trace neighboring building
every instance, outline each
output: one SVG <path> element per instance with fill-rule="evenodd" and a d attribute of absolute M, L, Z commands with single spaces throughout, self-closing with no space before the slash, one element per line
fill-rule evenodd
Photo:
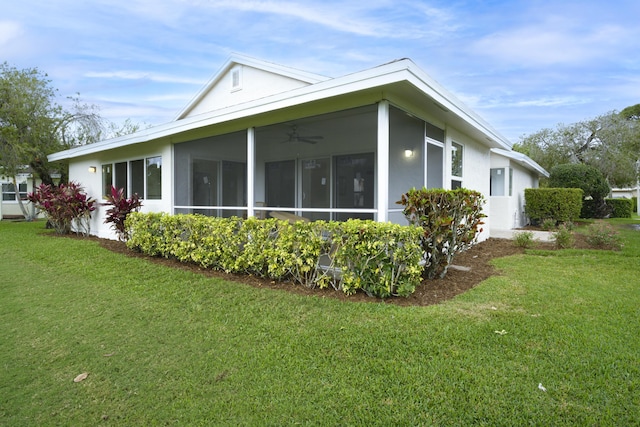
<path fill-rule="evenodd" d="M 13 181 L 13 177 L 5 176 L 0 173 L 0 184 L 2 193 L 0 203 L 0 219 L 11 219 L 24 218 L 23 212 L 20 208 L 19 203 L 16 199 L 16 189 Z M 18 192 L 23 201 L 24 206 L 28 212 L 35 214 L 33 205 L 26 198 L 28 193 L 32 192 L 36 183 L 30 171 L 25 171 L 16 176 L 16 181 L 18 185 Z"/>
<path fill-rule="evenodd" d="M 630 199 L 634 197 L 638 197 L 639 191 L 638 187 L 634 188 L 612 188 L 611 191 L 611 198 L 626 198 Z"/>
<path fill-rule="evenodd" d="M 633 203 L 634 207 L 634 212 L 640 216 L 640 184 L 634 188 L 612 188 L 610 196 L 612 198 L 620 198 L 635 199 Z"/>
<path fill-rule="evenodd" d="M 311 219 L 343 220 L 354 217 L 405 223 L 401 207 L 395 203 L 411 187 L 448 188 L 464 187 L 480 191 L 487 196 L 487 224 L 481 238 L 488 237 L 490 228 L 510 229 L 523 218 L 512 219 L 513 212 L 519 212 L 524 187 L 537 185 L 538 177 L 547 175 L 545 171 L 525 156 L 511 151 L 511 143 L 407 58 L 337 78 L 329 78 L 242 56 L 233 56 L 194 99 L 182 110 L 174 121 L 129 135 L 49 155 L 51 161 L 68 160 L 70 180 L 81 182 L 91 197 L 101 199 L 111 184 L 143 197 L 142 211 L 180 213 L 194 212 L 210 215 L 264 216 L 287 211 Z M 512 195 L 504 210 L 491 207 L 505 202 L 497 194 L 490 197 L 492 169 L 513 170 L 513 179 L 503 182 L 503 192 L 510 190 Z M 112 230 L 104 222 L 104 206 L 92 218 L 91 231 L 103 237 L 114 237 Z"/>

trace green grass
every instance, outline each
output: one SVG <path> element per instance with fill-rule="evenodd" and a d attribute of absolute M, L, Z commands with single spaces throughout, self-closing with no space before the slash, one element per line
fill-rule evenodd
<path fill-rule="evenodd" d="M 441 306 L 407 308 L 378 303 L 351 303 L 251 287 L 158 266 L 146 260 L 110 253 L 93 241 L 54 238 L 44 235 L 43 223 L 0 223 L 0 426 L 91 425 L 473 425 L 502 426 L 525 425 L 640 425 L 640 232 L 624 227 L 633 220 L 617 220 L 625 245 L 621 252 L 569 250 L 536 251 L 495 261 L 502 273 Z M 74 384 L 73 379 L 82 372 L 89 372 L 88 379 Z"/>

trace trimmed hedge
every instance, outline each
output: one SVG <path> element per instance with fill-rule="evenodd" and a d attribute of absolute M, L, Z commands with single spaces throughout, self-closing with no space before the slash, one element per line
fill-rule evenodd
<path fill-rule="evenodd" d="M 583 190 L 578 188 L 529 188 L 525 190 L 525 212 L 530 219 L 535 222 L 540 222 L 546 219 L 552 219 L 558 222 L 569 222 L 577 220 L 580 216 L 583 200 Z"/>
<path fill-rule="evenodd" d="M 621 198 L 606 198 L 605 201 L 607 205 L 611 210 L 611 218 L 631 218 L 633 210 L 633 202 L 631 199 Z"/>
<path fill-rule="evenodd" d="M 331 286 L 348 294 L 361 290 L 372 297 L 409 296 L 420 283 L 422 274 L 420 242 L 421 229 L 415 227 L 361 220 L 351 220 L 344 222 L 328 222 L 320 221 L 291 223 L 275 219 L 216 218 L 199 215 L 172 215 L 161 213 L 135 213 L 128 215 L 126 223 L 130 238 L 126 243 L 129 248 L 149 255 L 177 259 L 183 262 L 191 262 L 204 267 L 228 272 L 252 274 L 260 277 L 299 283 L 305 286 L 323 288 Z"/>

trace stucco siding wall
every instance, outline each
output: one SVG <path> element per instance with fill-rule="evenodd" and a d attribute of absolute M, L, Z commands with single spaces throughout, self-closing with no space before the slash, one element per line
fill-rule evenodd
<path fill-rule="evenodd" d="M 141 212 L 171 212 L 172 200 L 172 191 L 173 173 L 171 164 L 172 156 L 171 144 L 156 143 L 143 144 L 99 153 L 95 155 L 78 158 L 71 162 L 69 168 L 69 176 L 71 181 L 79 182 L 83 187 L 88 195 L 98 201 L 96 209 L 93 213 L 90 223 L 90 233 L 103 238 L 116 239 L 117 237 L 109 225 L 104 223 L 105 213 L 110 207 L 101 205 L 104 201 L 102 192 L 102 165 L 141 159 L 157 156 L 162 156 L 162 198 L 158 200 L 143 200 Z M 97 167 L 95 173 L 88 172 L 91 166 Z"/>
<path fill-rule="evenodd" d="M 478 191 L 484 195 L 485 201 L 485 205 L 483 211 L 487 216 L 484 220 L 483 230 L 479 237 L 479 241 L 486 240 L 489 236 L 489 232 L 490 226 L 493 220 L 490 215 L 491 202 L 489 197 L 490 191 L 490 150 L 456 129 L 454 128 L 446 128 L 446 135 L 447 142 L 445 152 L 446 159 L 445 161 L 447 173 L 449 177 L 445 184 L 450 186 L 451 158 L 451 143 L 455 142 L 463 145 L 464 149 L 463 156 L 463 178 L 462 187 Z"/>
<path fill-rule="evenodd" d="M 537 188 L 539 183 L 537 173 L 526 168 L 517 162 L 503 156 L 496 154 L 491 154 L 491 169 L 503 168 L 506 176 L 508 176 L 510 167 L 512 171 L 511 182 L 511 195 L 509 195 L 509 182 L 505 180 L 504 196 L 491 196 L 491 207 L 490 214 L 492 219 L 491 228 L 495 230 L 507 230 L 524 226 L 528 222 L 524 212 L 525 207 L 524 190 L 527 188 Z"/>
<path fill-rule="evenodd" d="M 513 204 L 512 208 L 515 213 L 517 213 L 516 221 L 514 225 L 516 227 L 521 227 L 527 224 L 527 219 L 524 213 L 525 205 L 524 190 L 527 188 L 538 188 L 539 182 L 536 174 L 529 171 L 518 164 L 512 165 L 513 171 Z"/>

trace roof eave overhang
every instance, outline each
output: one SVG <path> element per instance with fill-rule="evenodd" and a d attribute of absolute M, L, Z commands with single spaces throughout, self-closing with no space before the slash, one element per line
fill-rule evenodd
<path fill-rule="evenodd" d="M 418 68 L 412 61 L 405 59 L 334 79 L 327 80 L 279 94 L 160 125 L 129 135 L 67 150 L 52 154 L 48 157 L 50 161 L 64 160 L 92 154 L 109 149 L 115 149 L 130 145 L 148 142 L 227 122 L 342 96 L 347 96 L 369 91 L 379 91 L 381 99 L 385 97 L 385 91 L 391 92 L 403 85 L 409 84 L 422 100 L 434 102 L 446 115 L 447 120 L 464 124 L 470 129 L 474 131 L 479 142 L 491 148 L 511 149 L 511 144 L 482 119 L 436 82 Z"/>
<path fill-rule="evenodd" d="M 517 152 L 512 150 L 496 149 L 492 149 L 491 151 L 496 154 L 501 155 L 517 162 L 526 168 L 537 173 L 541 177 L 549 178 L 549 172 L 536 162 L 532 159 L 523 153 Z"/>

